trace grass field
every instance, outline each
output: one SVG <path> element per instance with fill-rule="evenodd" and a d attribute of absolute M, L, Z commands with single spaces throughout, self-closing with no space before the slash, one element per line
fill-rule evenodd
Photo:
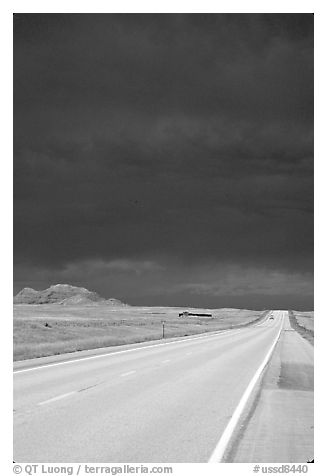
<path fill-rule="evenodd" d="M 158 339 L 162 339 L 162 321 L 165 321 L 165 338 L 189 335 L 247 325 L 265 316 L 266 311 L 257 311 L 233 309 L 219 309 L 215 310 L 187 308 L 191 312 L 211 313 L 213 317 L 178 317 L 179 312 L 186 308 L 147 307 L 135 307 L 83 306 L 39 305 L 14 305 L 14 360 L 20 360 L 102 347 L 112 346 Z"/>
<path fill-rule="evenodd" d="M 304 312 L 294 311 L 295 317 L 299 325 L 310 331 L 314 332 L 314 312 Z"/>
<path fill-rule="evenodd" d="M 314 343 L 314 311 L 307 312 L 293 311 L 289 311 L 290 325 L 301 335 L 306 339 L 313 345 Z"/>

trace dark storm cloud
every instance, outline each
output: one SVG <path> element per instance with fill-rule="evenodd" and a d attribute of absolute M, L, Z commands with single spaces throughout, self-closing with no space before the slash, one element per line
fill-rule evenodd
<path fill-rule="evenodd" d="M 198 270 L 211 262 L 226 266 L 234 264 L 306 275 L 312 271 L 313 139 L 313 16 L 308 14 L 285 15 L 50 15 L 19 14 L 14 16 L 15 210 L 15 260 L 19 269 L 31 266 L 50 270 L 71 268 L 72 264 L 98 260 L 105 262 L 160 263 L 159 268 L 173 267 L 180 280 L 174 288 L 195 289 L 186 279 L 185 271 L 191 264 Z"/>

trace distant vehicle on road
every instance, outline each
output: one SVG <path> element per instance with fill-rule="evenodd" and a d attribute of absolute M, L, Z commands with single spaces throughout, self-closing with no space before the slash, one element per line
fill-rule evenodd
<path fill-rule="evenodd" d="M 270 319 L 274 319 L 274 317 L 270 317 Z"/>

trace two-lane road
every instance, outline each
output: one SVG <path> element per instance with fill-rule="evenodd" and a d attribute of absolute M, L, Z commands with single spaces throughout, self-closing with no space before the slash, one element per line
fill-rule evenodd
<path fill-rule="evenodd" d="M 36 367 L 18 368 L 14 371 L 14 461 L 27 462 L 207 462 L 214 452 L 253 377 L 269 352 L 283 325 L 285 311 L 274 311 L 263 323 L 250 327 L 149 345 L 143 345 L 96 356 L 66 361 Z"/>

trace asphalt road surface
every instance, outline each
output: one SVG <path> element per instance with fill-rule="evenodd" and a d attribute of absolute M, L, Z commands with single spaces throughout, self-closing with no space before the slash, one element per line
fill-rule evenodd
<path fill-rule="evenodd" d="M 241 404 L 247 410 L 260 386 L 260 367 L 268 357 L 275 342 L 274 356 L 288 320 L 286 311 L 273 311 L 264 322 L 249 327 L 170 341 L 126 347 L 113 352 L 80 358 L 78 353 L 74 360 L 61 361 L 35 366 L 35 360 L 15 365 L 14 372 L 14 461 L 19 462 L 72 462 L 117 463 L 127 462 L 140 463 L 217 462 L 222 458 L 217 456 L 219 452 L 238 460 L 247 452 L 237 438 L 241 418 L 236 417 Z M 278 447 L 272 456 L 278 461 Z M 251 380 L 254 386 L 247 398 Z M 234 453 L 228 446 L 236 444 Z M 244 441 L 248 441 L 251 435 L 244 435 Z M 310 402 L 305 402 L 310 414 Z M 304 444 L 311 441 L 309 434 Z M 42 364 L 48 360 L 36 359 Z"/>

